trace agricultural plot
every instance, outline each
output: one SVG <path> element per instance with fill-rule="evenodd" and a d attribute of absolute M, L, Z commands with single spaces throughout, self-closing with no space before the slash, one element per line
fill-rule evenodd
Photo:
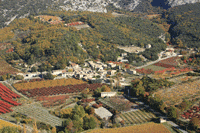
<path fill-rule="evenodd" d="M 0 58 L 0 76 L 3 75 L 4 75 L 8 73 L 12 74 L 16 74 L 16 73 L 20 72 L 20 71 L 14 68 L 4 60 Z"/>
<path fill-rule="evenodd" d="M 157 71 L 167 69 L 164 67 L 154 65 L 150 65 L 143 68 L 146 69 L 151 69 L 153 71 Z"/>
<path fill-rule="evenodd" d="M 185 119 L 190 119 L 194 117 L 196 117 L 200 119 L 200 104 L 199 102 L 199 106 L 194 106 L 188 110 L 186 111 L 188 112 L 185 112 L 180 116 Z"/>
<path fill-rule="evenodd" d="M 87 87 L 90 91 L 94 91 L 98 88 L 102 88 L 101 87 L 106 84 L 94 83 L 96 84 L 80 84 L 64 86 L 47 87 L 38 88 L 25 90 L 19 90 L 20 92 L 28 97 L 45 96 L 55 95 L 64 94 L 75 93 L 79 93 L 86 89 Z"/>
<path fill-rule="evenodd" d="M 37 102 L 38 101 L 41 101 L 42 106 L 45 107 L 49 107 L 56 106 L 62 104 L 66 102 L 66 98 L 67 99 L 70 97 L 67 95 L 60 95 L 56 96 L 52 96 L 46 97 L 47 96 L 36 97 Z"/>
<path fill-rule="evenodd" d="M 90 133 L 170 133 L 170 132 L 165 126 L 161 124 L 151 123 L 147 123 L 145 124 L 137 125 L 133 126 L 129 126 L 120 128 L 113 128 L 101 129 L 97 129 L 87 132 Z"/>
<path fill-rule="evenodd" d="M 137 104 L 135 104 L 131 102 L 122 96 L 115 96 L 115 97 L 100 99 L 100 103 L 101 102 L 106 105 L 110 107 L 115 110 L 120 111 L 127 111 L 131 109 L 131 107 L 132 107 Z"/>
<path fill-rule="evenodd" d="M 199 97 L 200 93 L 200 80 L 196 80 L 196 81 L 185 83 L 175 85 L 170 88 L 163 89 L 156 92 L 153 94 L 160 96 L 162 100 L 163 100 L 165 104 L 169 106 L 170 105 L 175 105 L 175 104 L 177 105 L 182 102 L 183 99 L 190 99 L 190 100 L 195 98 L 198 97 Z"/>
<path fill-rule="evenodd" d="M 14 110 L 11 109 L 11 107 L 21 105 L 21 104 L 16 102 L 14 99 L 14 98 L 18 98 L 21 97 L 10 90 L 5 86 L 0 83 L 0 114 L 3 113 L 8 113 Z"/>
<path fill-rule="evenodd" d="M 177 60 L 180 58 L 178 57 L 172 57 L 170 58 L 169 58 L 162 60 L 157 63 L 153 64 L 156 66 L 158 66 L 168 68 L 175 67 L 179 64 Z"/>
<path fill-rule="evenodd" d="M 32 89 L 39 88 L 48 87 L 63 86 L 71 85 L 82 84 L 87 83 L 81 80 L 77 80 L 77 79 L 72 78 L 70 79 L 66 79 L 50 80 L 45 80 L 33 82 L 31 81 L 32 82 L 21 83 L 17 83 L 13 85 L 17 90 L 23 90 Z"/>
<path fill-rule="evenodd" d="M 157 117 L 151 112 L 147 112 L 143 110 L 136 110 L 138 111 L 133 111 L 125 113 L 120 114 L 119 118 L 120 116 L 124 121 L 126 125 L 135 124 L 139 124 L 149 122 L 153 119 Z"/>
<path fill-rule="evenodd" d="M 49 111 L 42 107 L 38 105 L 34 104 L 28 104 L 30 105 L 19 106 L 14 108 L 15 111 L 28 116 L 37 120 L 44 123 L 49 124 L 54 127 L 55 126 L 60 126 L 62 125 L 62 121 L 61 119 L 50 114 L 49 115 Z"/>

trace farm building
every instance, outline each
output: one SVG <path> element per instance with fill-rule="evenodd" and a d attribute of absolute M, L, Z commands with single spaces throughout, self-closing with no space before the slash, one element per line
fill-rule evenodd
<path fill-rule="evenodd" d="M 101 92 L 101 97 L 107 97 L 105 96 L 110 97 L 117 95 L 116 94 L 116 92 Z"/>
<path fill-rule="evenodd" d="M 97 109 L 95 109 L 95 114 L 99 116 L 99 117 L 103 119 L 104 117 L 107 121 L 113 114 L 105 108 L 104 107 L 100 107 Z"/>

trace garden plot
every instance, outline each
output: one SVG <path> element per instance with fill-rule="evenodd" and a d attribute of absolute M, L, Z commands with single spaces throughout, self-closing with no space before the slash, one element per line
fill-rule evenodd
<path fill-rule="evenodd" d="M 100 103 L 101 102 L 106 105 L 110 107 L 115 110 L 120 111 L 127 111 L 131 110 L 134 105 L 137 105 L 133 103 L 128 100 L 122 96 L 115 96 L 115 97 L 100 99 Z"/>
<path fill-rule="evenodd" d="M 119 116 L 123 121 L 124 119 L 125 124 L 129 125 L 130 124 L 139 124 L 149 122 L 153 119 L 157 117 L 151 112 L 147 112 L 143 110 L 136 110 L 138 111 L 134 111 L 120 114 Z"/>
<path fill-rule="evenodd" d="M 34 104 L 31 104 L 23 106 L 15 107 L 14 111 L 15 109 L 15 111 L 28 116 L 44 123 L 49 124 L 54 127 L 55 126 L 60 126 L 62 125 L 62 121 L 61 119 L 50 114 L 49 114 L 48 110 L 47 110 L 44 108 L 39 106 L 39 105 Z"/>

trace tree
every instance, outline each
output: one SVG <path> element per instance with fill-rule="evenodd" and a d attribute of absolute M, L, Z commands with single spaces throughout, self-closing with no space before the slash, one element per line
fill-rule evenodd
<path fill-rule="evenodd" d="M 36 67 L 33 66 L 31 69 L 31 72 L 36 72 L 37 71 Z"/>
<path fill-rule="evenodd" d="M 34 121 L 33 126 L 33 132 L 31 133 L 38 133 L 38 131 L 36 121 Z"/>
<path fill-rule="evenodd" d="M 5 81 L 7 76 L 6 75 L 2 75 L 1 77 L 0 75 L 0 81 Z"/>
<path fill-rule="evenodd" d="M 15 78 L 15 80 L 21 80 L 25 78 L 21 75 L 16 75 Z"/>
<path fill-rule="evenodd" d="M 84 106 L 78 105 L 80 106 L 76 105 L 75 106 L 72 110 L 72 119 L 74 115 L 78 115 L 81 119 L 84 115 L 85 117 L 85 111 L 83 107 Z"/>
<path fill-rule="evenodd" d="M 199 128 L 200 120 L 198 119 L 200 118 L 194 117 L 190 120 L 190 124 L 193 129 L 196 130 Z"/>
<path fill-rule="evenodd" d="M 89 112 L 89 114 L 94 114 L 95 112 L 94 108 L 92 107 L 90 107 Z"/>
<path fill-rule="evenodd" d="M 108 86 L 104 85 L 101 87 L 101 92 L 111 92 L 111 90 Z"/>
<path fill-rule="evenodd" d="M 85 116 L 83 119 L 83 127 L 85 130 L 92 129 L 96 127 L 96 122 L 94 118 L 92 117 L 89 118 Z"/>
<path fill-rule="evenodd" d="M 54 79 L 54 77 L 51 73 L 48 73 L 44 75 L 44 79 L 52 79 L 50 80 Z"/>
<path fill-rule="evenodd" d="M 96 126 L 96 122 L 94 118 L 92 117 L 90 117 L 89 121 L 89 125 L 90 129 L 94 129 Z"/>
<path fill-rule="evenodd" d="M 177 119 L 178 117 L 177 109 L 173 106 L 169 106 L 171 107 L 167 110 L 167 116 L 172 119 Z"/>
<path fill-rule="evenodd" d="M 53 127 L 52 129 L 52 133 L 56 133 L 56 127 Z"/>
<path fill-rule="evenodd" d="M 26 128 L 24 123 L 23 126 L 23 133 L 26 133 Z"/>

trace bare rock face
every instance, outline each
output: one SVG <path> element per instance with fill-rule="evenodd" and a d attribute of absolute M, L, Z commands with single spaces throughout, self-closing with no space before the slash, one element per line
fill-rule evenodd
<path fill-rule="evenodd" d="M 189 3 L 193 3 L 200 2 L 200 0 L 168 0 L 170 5 L 173 7 L 176 6 L 183 5 Z"/>
<path fill-rule="evenodd" d="M 200 2 L 200 0 L 33 0 L 35 1 L 29 0 L 0 0 L 0 28 L 5 26 L 9 24 L 16 18 L 22 18 L 27 16 L 30 14 L 36 14 L 43 11 L 47 10 L 49 8 L 53 10 L 59 10 L 63 9 L 69 11 L 67 10 L 78 11 L 83 11 L 102 12 L 107 13 L 107 11 L 106 7 L 110 4 L 112 4 L 117 8 L 123 9 L 131 11 L 142 12 L 146 9 L 146 5 L 147 7 L 150 5 L 164 8 L 165 9 L 176 6 L 181 5 L 188 3 L 191 3 Z M 140 9 L 143 8 L 143 10 Z"/>

